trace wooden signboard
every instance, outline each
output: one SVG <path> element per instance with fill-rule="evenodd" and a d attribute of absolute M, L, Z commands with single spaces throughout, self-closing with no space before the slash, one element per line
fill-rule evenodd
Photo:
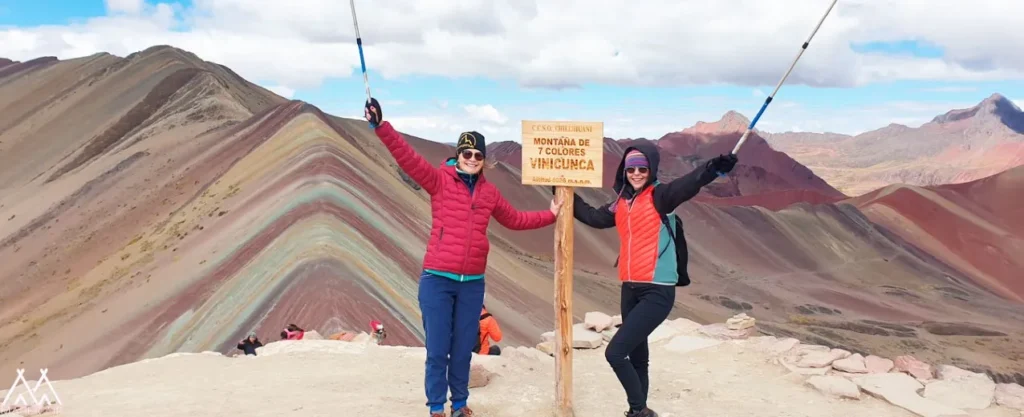
<path fill-rule="evenodd" d="M 555 356 L 555 417 L 574 417 L 572 394 L 573 373 L 572 368 L 572 335 L 573 319 L 572 310 L 573 246 L 573 187 L 602 187 L 603 147 L 603 122 L 522 121 L 522 184 L 527 185 L 556 186 L 556 199 L 563 202 L 555 228 L 555 248 L 554 307 L 556 319 Z"/>
<path fill-rule="evenodd" d="M 603 122 L 596 122 L 522 121 L 522 183 L 526 185 L 536 185 L 578 187 L 602 187 L 603 149 Z"/>

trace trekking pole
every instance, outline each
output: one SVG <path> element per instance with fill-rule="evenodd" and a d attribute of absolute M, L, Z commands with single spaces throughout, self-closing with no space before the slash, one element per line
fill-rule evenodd
<path fill-rule="evenodd" d="M 360 60 L 367 98 L 367 103 L 369 103 L 371 98 L 370 88 L 367 74 L 362 45 L 361 37 L 359 31 L 356 14 L 354 0 L 350 0 L 350 4 L 352 13 L 352 18 L 356 36 L 356 42 L 358 47 Z"/>
<path fill-rule="evenodd" d="M 798 53 L 787 71 L 777 85 L 772 93 L 768 96 L 758 112 L 749 125 L 734 148 L 731 153 L 735 155 L 745 141 L 759 119 L 771 101 L 793 69 L 814 36 L 838 0 L 833 0 L 830 6 L 818 23 L 807 39 L 802 45 Z"/>

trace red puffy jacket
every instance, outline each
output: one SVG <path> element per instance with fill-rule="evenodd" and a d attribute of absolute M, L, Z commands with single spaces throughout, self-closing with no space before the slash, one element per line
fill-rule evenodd
<path fill-rule="evenodd" d="M 406 174 L 431 195 L 432 226 L 429 241 L 423 262 L 423 268 L 457 274 L 472 275 L 484 274 L 489 248 L 487 229 L 492 214 L 501 225 L 513 230 L 525 230 L 541 228 L 554 223 L 557 217 L 549 210 L 523 212 L 516 210 L 501 194 L 497 187 L 487 181 L 482 172 L 479 174 L 472 194 L 455 169 L 454 158 L 449 158 L 438 167 L 434 167 L 415 151 L 387 121 L 383 121 L 374 131 Z"/>

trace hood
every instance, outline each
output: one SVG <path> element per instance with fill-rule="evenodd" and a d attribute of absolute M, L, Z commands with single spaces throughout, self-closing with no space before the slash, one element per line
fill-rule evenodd
<path fill-rule="evenodd" d="M 639 139 L 626 148 L 617 167 L 615 181 L 613 187 L 616 194 L 627 198 L 632 198 L 634 190 L 627 180 L 624 169 L 625 157 L 631 150 L 637 150 L 644 154 L 648 161 L 650 168 L 647 185 L 649 185 L 657 181 L 657 176 L 660 160 L 660 153 L 655 143 L 646 139 Z"/>

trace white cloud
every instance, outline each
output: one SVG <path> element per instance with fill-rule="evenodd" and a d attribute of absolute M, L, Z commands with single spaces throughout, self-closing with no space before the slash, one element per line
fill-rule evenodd
<path fill-rule="evenodd" d="M 565 87 L 593 83 L 632 85 L 666 85 L 730 83 L 751 86 L 774 85 L 831 1 L 818 0 L 790 8 L 790 0 L 737 0 L 726 2 L 695 0 L 638 0 L 625 8 L 620 1 L 526 0 L 394 0 L 357 5 L 367 65 L 387 77 L 418 74 L 512 79 L 526 86 Z M 166 4 L 144 6 L 137 0 L 108 0 L 109 9 L 129 13 L 91 19 L 81 24 L 0 30 L 0 56 L 24 60 L 46 55 L 68 58 L 104 51 L 123 56 L 156 44 L 171 44 L 232 68 L 245 78 L 299 89 L 317 87 L 325 78 L 347 76 L 360 68 L 348 3 L 329 0 L 194 0 L 191 7 Z M 1014 29 L 1024 11 L 1024 1 L 977 0 L 974 4 L 908 1 L 845 0 L 837 4 L 786 83 L 819 86 L 848 86 L 901 79 L 967 81 L 1020 78 L 1024 72 L 1024 55 L 1006 52 L 1024 49 L 1024 33 Z M 946 48 L 947 58 L 930 59 L 855 54 L 849 47 L 850 42 L 888 41 L 922 39 Z"/>
<path fill-rule="evenodd" d="M 482 122 L 491 123 L 497 125 L 503 125 L 507 123 L 508 118 L 499 112 L 496 108 L 489 104 L 480 106 L 478 105 L 467 105 L 463 107 L 466 113 L 473 119 Z"/>
<path fill-rule="evenodd" d="M 138 14 L 143 10 L 144 2 L 143 0 L 105 0 L 107 10 L 114 13 L 121 12 L 132 14 Z"/>

